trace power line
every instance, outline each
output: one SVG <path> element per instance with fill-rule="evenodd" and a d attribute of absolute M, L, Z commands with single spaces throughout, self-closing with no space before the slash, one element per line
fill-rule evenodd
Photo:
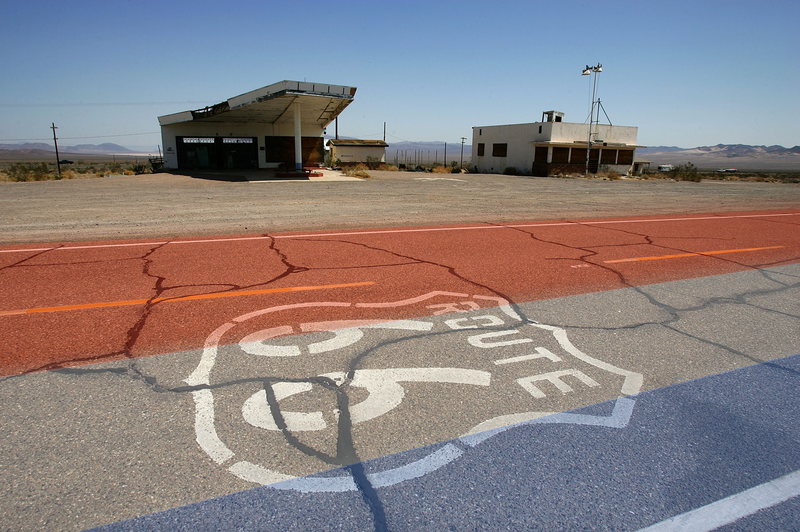
<path fill-rule="evenodd" d="M 404 142 L 413 142 L 406 139 L 401 138 L 391 134 L 387 133 L 387 135 Z"/>
<path fill-rule="evenodd" d="M 0 108 L 31 107 L 80 107 L 103 106 L 128 106 L 151 105 L 167 105 L 190 104 L 206 104 L 209 102 L 205 101 L 186 101 L 164 102 L 107 102 L 85 103 L 64 103 L 60 104 L 54 103 L 16 104 L 0 103 Z"/>
<path fill-rule="evenodd" d="M 92 139 L 105 138 L 127 137 L 130 136 L 138 136 L 155 134 L 159 134 L 161 132 L 155 132 L 138 133 L 130 134 L 107 135 L 103 136 L 92 136 L 70 137 L 60 137 L 61 140 Z M 7 141 L 49 141 L 49 138 L 19 138 L 17 139 L 0 139 L 0 141 L 6 142 Z"/>

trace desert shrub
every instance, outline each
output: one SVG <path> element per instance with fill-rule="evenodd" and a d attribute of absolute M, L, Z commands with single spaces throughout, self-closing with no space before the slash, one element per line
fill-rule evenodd
<path fill-rule="evenodd" d="M 150 169 L 148 165 L 142 164 L 134 164 L 131 168 L 131 169 L 136 175 L 141 174 L 150 173 Z"/>
<path fill-rule="evenodd" d="M 697 167 L 690 162 L 688 162 L 684 165 L 678 165 L 668 172 L 666 173 L 672 178 L 678 180 L 694 182 L 699 182 L 702 180 L 702 176 L 698 172 Z"/>
<path fill-rule="evenodd" d="M 10 181 L 22 182 L 47 180 L 52 177 L 47 164 L 43 162 L 41 163 L 32 163 L 28 164 L 24 163 L 12 164 L 6 172 Z"/>
<path fill-rule="evenodd" d="M 451 173 L 454 171 L 453 167 L 445 166 L 434 166 L 432 170 L 432 173 Z"/>
<path fill-rule="evenodd" d="M 365 164 L 359 162 L 359 164 L 352 166 L 343 167 L 342 172 L 346 175 L 351 177 L 366 178 L 364 179 L 371 178 L 371 175 L 367 172 L 368 168 Z"/>
<path fill-rule="evenodd" d="M 597 173 L 597 176 L 605 178 L 609 180 L 621 180 L 621 174 L 614 170 L 604 170 Z"/>
<path fill-rule="evenodd" d="M 371 156 L 367 156 L 366 159 L 366 166 L 371 170 L 378 170 L 380 165 L 382 164 L 380 158 Z"/>

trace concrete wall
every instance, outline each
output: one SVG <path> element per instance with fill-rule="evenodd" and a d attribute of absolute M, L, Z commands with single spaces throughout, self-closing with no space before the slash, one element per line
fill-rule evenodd
<path fill-rule="evenodd" d="M 535 123 L 474 127 L 472 141 L 472 166 L 477 168 L 479 172 L 502 173 L 507 167 L 514 167 L 520 173 L 527 174 L 531 172 L 535 155 L 534 142 L 561 142 L 571 144 L 576 141 L 587 143 L 589 132 L 589 125 L 563 122 L 537 122 Z M 636 145 L 638 133 L 638 127 L 622 126 L 595 125 L 593 139 L 599 139 L 608 143 Z M 493 144 L 507 143 L 507 157 L 492 156 Z M 613 168 L 619 171 L 624 168 L 621 173 L 626 173 L 630 166 L 619 167 L 615 164 Z M 484 143 L 484 156 L 478 156 L 480 143 Z"/>
<path fill-rule="evenodd" d="M 479 172 L 496 173 L 502 173 L 507 167 L 515 167 L 519 173 L 530 173 L 534 157 L 533 143 L 538 135 L 538 123 L 499 126 L 473 127 L 472 150 L 472 166 L 477 167 Z M 507 143 L 507 157 L 496 157 L 492 156 L 493 144 Z M 484 143 L 484 156 L 478 156 L 480 143 Z M 543 126 L 552 125 L 544 122 Z"/>
<path fill-rule="evenodd" d="M 275 124 L 244 124 L 200 121 L 191 122 L 182 122 L 161 126 L 163 154 L 166 169 L 177 169 L 178 165 L 176 137 L 187 136 L 218 137 L 256 137 L 258 144 L 258 162 L 259 168 L 265 168 L 278 167 L 277 163 L 266 163 L 264 137 L 269 136 L 279 136 L 294 137 L 293 122 L 289 121 Z M 321 126 L 304 125 L 302 131 L 302 137 L 323 137 L 323 131 Z"/>
<path fill-rule="evenodd" d="M 367 163 L 367 156 L 385 163 L 385 147 L 369 146 L 357 146 L 343 145 L 339 146 L 331 145 L 332 160 L 339 159 L 343 165 L 352 164 L 356 164 L 360 162 Z"/>

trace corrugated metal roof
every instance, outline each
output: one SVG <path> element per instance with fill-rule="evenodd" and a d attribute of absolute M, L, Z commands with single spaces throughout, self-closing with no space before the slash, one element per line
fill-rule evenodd
<path fill-rule="evenodd" d="M 371 140 L 349 139 L 331 139 L 328 141 L 328 145 L 341 146 L 363 146 L 384 147 L 388 147 L 388 145 L 385 141 L 379 140 Z"/>

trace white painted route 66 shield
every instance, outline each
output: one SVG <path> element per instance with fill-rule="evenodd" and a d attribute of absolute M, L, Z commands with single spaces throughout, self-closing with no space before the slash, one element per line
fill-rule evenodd
<path fill-rule="evenodd" d="M 518 423 L 572 423 L 616 427 L 627 425 L 643 376 L 592 357 L 571 343 L 564 329 L 524 318 L 503 298 L 447 292 L 433 292 L 390 303 L 318 302 L 283 305 L 248 313 L 218 327 L 207 339 L 200 362 L 185 382 L 191 387 L 196 409 L 195 426 L 197 443 L 213 461 L 244 480 L 281 489 L 308 491 L 343 491 L 357 488 L 351 476 L 311 476 L 305 475 L 430 444 L 448 441 L 415 461 L 366 475 L 376 488 L 426 474 L 461 456 L 465 450 Z M 606 417 L 553 412 L 614 399 L 614 411 Z M 378 318 L 382 309 L 404 310 L 429 317 L 390 321 Z M 324 315 L 327 320 L 289 323 L 289 316 L 299 314 L 305 316 Z M 330 320 L 339 312 L 344 319 Z"/>

